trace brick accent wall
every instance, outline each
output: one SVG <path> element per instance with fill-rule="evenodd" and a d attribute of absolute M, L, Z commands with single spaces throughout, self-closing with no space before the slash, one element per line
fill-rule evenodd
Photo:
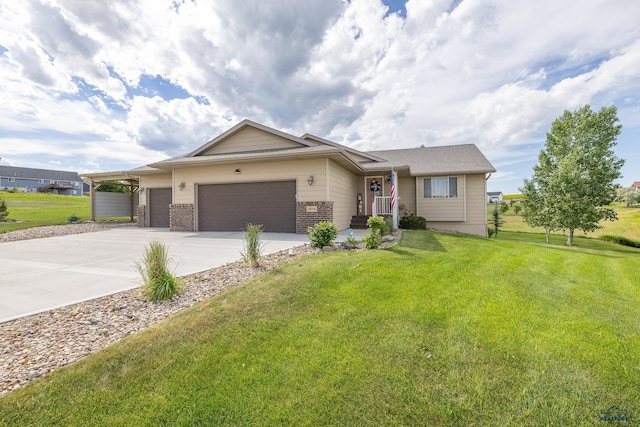
<path fill-rule="evenodd" d="M 194 208 L 193 204 L 172 204 L 170 207 L 170 231 L 187 231 L 191 232 L 194 231 Z"/>
<path fill-rule="evenodd" d="M 321 221 L 333 221 L 333 201 L 320 201 L 318 202 L 297 202 L 296 213 L 296 233 L 303 234 L 307 234 L 307 228 L 316 224 Z"/>
<path fill-rule="evenodd" d="M 142 205 L 138 205 L 137 208 L 137 226 L 140 227 L 145 227 L 146 225 L 146 206 Z"/>

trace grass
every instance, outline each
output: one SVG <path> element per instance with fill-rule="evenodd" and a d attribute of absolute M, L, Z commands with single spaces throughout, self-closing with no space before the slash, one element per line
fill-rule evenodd
<path fill-rule="evenodd" d="M 0 233 L 42 226 L 65 224 L 72 215 L 78 216 L 82 222 L 90 219 L 90 201 L 88 197 L 74 196 L 67 196 L 39 193 L 12 193 L 4 191 L 0 193 L 0 198 L 6 201 L 9 213 L 7 218 L 8 222 L 0 222 Z M 100 218 L 101 221 L 120 220 L 129 220 L 129 216 L 120 218 Z"/>
<path fill-rule="evenodd" d="M 400 244 L 388 250 L 369 252 L 329 253 L 303 258 L 234 288 L 210 300 L 0 399 L 0 425 L 536 425 L 596 425 L 602 412 L 614 405 L 628 412 L 631 426 L 640 420 L 640 346 L 637 310 L 640 300 L 640 250 L 588 239 L 577 239 L 573 248 L 544 244 L 544 236 L 505 232 L 497 239 L 407 231 Z"/>
<path fill-rule="evenodd" d="M 618 221 L 602 221 L 600 224 L 603 228 L 590 233 L 583 233 L 580 231 L 576 231 L 576 235 L 582 235 L 587 237 L 598 238 L 606 235 L 619 236 L 638 241 L 640 240 L 640 206 L 627 207 L 624 203 L 612 203 L 611 207 L 616 210 L 618 217 Z M 500 214 L 505 222 L 502 230 L 508 231 L 538 233 L 544 233 L 544 229 L 540 227 L 533 228 L 523 221 L 522 216 L 514 214 L 513 204 L 505 214 Z M 488 217 L 490 218 L 494 205 L 489 203 L 488 208 Z M 559 231 L 555 234 L 562 234 Z"/>

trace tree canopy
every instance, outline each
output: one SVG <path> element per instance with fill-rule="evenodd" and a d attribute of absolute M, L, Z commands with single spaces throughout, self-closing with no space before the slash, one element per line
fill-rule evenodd
<path fill-rule="evenodd" d="M 606 206 L 615 198 L 615 189 L 613 181 L 621 176 L 620 170 L 625 161 L 618 158 L 613 151 L 622 127 L 618 122 L 616 106 L 604 107 L 598 112 L 593 112 L 588 104 L 574 112 L 566 111 L 552 123 L 551 129 L 547 134 L 545 148 L 539 153 L 539 164 L 535 165 L 532 179 L 524 181 L 524 186 L 520 189 L 523 194 L 523 219 L 532 226 L 543 226 L 547 231 L 558 230 L 568 231 L 568 245 L 572 245 L 575 230 L 589 232 L 599 228 L 599 220 L 617 220 L 615 211 Z"/>

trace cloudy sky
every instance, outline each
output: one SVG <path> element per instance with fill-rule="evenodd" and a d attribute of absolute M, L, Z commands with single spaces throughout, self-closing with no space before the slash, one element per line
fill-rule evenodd
<path fill-rule="evenodd" d="M 0 0 L 0 156 L 3 165 L 87 171 L 125 170 L 192 150 L 246 118 L 298 135 L 308 132 L 364 151 L 475 142 L 499 171 L 489 181 L 489 191 L 516 192 L 524 177 L 529 177 L 552 121 L 565 110 L 574 110 L 588 103 L 595 109 L 615 104 L 624 129 L 615 152 L 626 161 L 622 185 L 640 179 L 640 2 L 636 0 L 547 0 L 525 1 L 501 0 L 175 0 Z"/>

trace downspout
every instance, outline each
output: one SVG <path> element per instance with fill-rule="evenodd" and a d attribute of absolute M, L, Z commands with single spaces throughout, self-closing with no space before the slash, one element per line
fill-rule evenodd
<path fill-rule="evenodd" d="M 463 175 L 463 189 L 464 193 L 463 200 L 463 211 L 464 221 L 466 224 L 467 218 L 467 194 L 466 189 L 467 191 L 466 182 L 466 175 Z"/>

